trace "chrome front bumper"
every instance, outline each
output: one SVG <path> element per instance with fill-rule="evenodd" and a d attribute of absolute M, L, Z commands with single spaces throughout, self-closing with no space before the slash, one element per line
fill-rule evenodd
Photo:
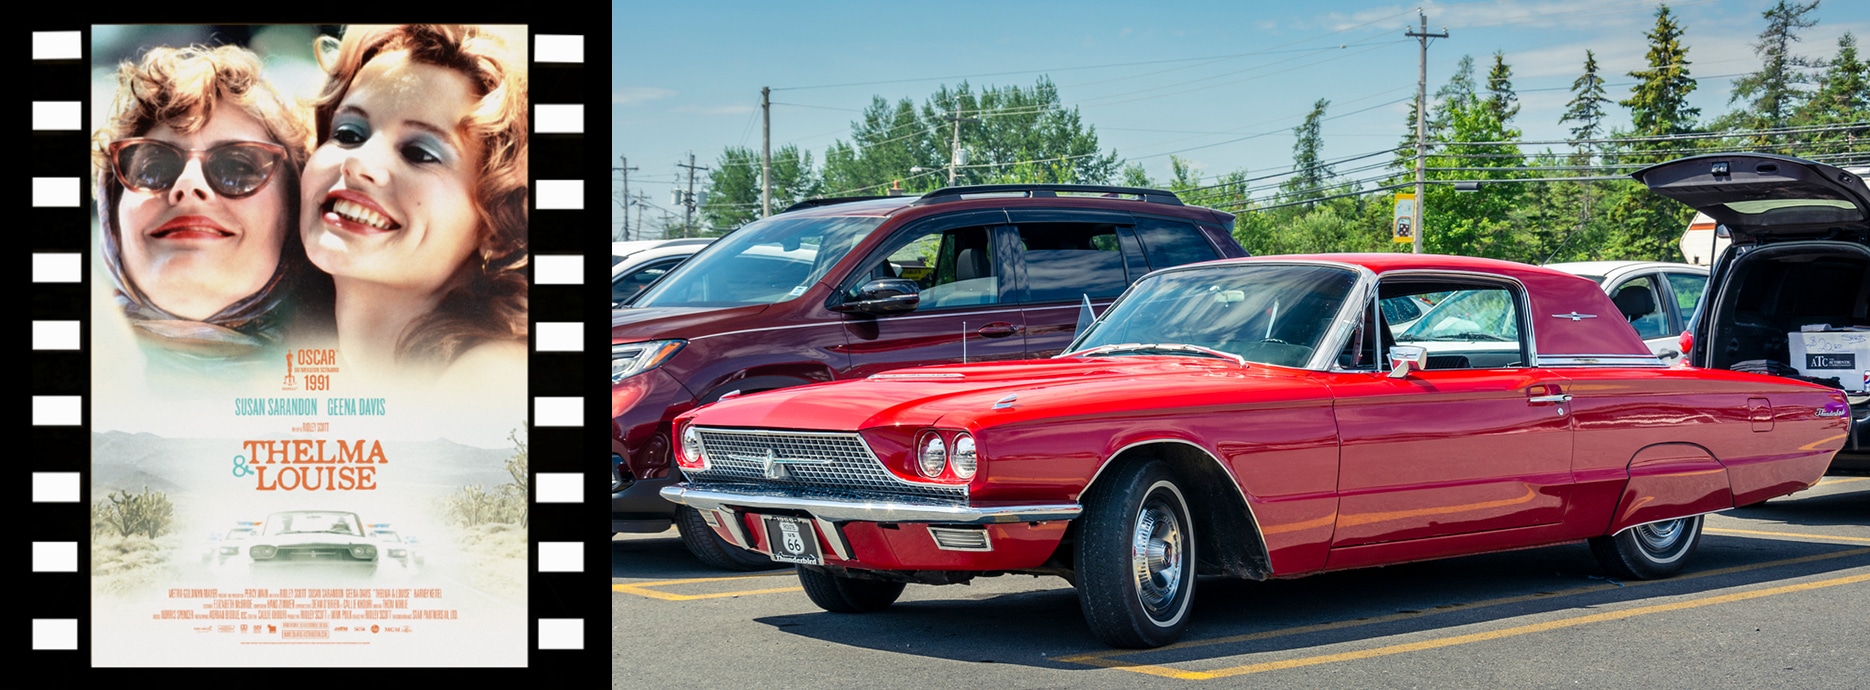
<path fill-rule="evenodd" d="M 1076 519 L 1082 511 L 1081 505 L 1073 503 L 1002 506 L 977 506 L 871 500 L 853 501 L 717 491 L 692 487 L 684 483 L 661 488 L 660 495 L 670 501 L 703 510 L 779 509 L 803 511 L 820 520 L 916 523 L 969 524 L 1036 522 Z"/>

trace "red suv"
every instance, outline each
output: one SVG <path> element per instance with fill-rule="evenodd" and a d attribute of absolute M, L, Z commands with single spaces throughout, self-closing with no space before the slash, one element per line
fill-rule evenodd
<path fill-rule="evenodd" d="M 771 559 L 721 541 L 702 513 L 667 502 L 657 492 L 680 479 L 670 459 L 670 422 L 679 414 L 722 397 L 872 375 L 896 368 L 939 363 L 1040 358 L 1056 355 L 1072 340 L 1085 300 L 1102 307 L 1147 272 L 1186 263 L 1247 255 L 1232 237 L 1233 215 L 1183 204 L 1173 193 L 1158 190 L 1084 185 L 990 185 L 946 188 L 922 196 L 814 200 L 738 229 L 709 246 L 632 298 L 612 316 L 612 532 L 660 532 L 675 524 L 691 552 L 713 566 L 740 569 L 771 568 Z"/>

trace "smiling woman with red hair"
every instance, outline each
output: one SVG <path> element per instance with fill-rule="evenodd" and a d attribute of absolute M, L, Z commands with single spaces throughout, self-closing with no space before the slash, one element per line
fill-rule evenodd
<path fill-rule="evenodd" d="M 338 347 L 351 371 L 370 379 L 427 382 L 465 372 L 524 365 L 527 330 L 527 110 L 525 78 L 500 41 L 474 26 L 400 25 L 384 27 L 348 27 L 342 40 L 322 47 L 321 59 L 330 77 L 315 105 L 317 144 L 305 167 L 299 226 L 310 260 L 334 279 Z"/>

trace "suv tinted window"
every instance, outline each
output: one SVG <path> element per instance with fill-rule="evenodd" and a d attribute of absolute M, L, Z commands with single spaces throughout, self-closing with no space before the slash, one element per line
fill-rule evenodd
<path fill-rule="evenodd" d="M 1114 297 L 1124 290 L 1128 283 L 1116 225 L 1106 224 L 1057 223 L 1025 223 L 1018 226 L 1026 272 L 1026 300 L 1030 302 L 1072 301 L 1087 296 L 1094 299 Z"/>
<path fill-rule="evenodd" d="M 1136 232 L 1152 269 L 1156 270 L 1184 264 L 1216 259 L 1220 257 L 1203 234 L 1191 224 L 1153 219 L 1139 219 Z"/>

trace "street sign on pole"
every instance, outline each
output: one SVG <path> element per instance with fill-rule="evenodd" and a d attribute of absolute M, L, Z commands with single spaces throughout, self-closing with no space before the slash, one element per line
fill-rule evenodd
<path fill-rule="evenodd" d="M 1413 224 L 1415 216 L 1415 195 L 1411 193 L 1397 193 L 1395 197 L 1395 208 L 1392 226 L 1393 236 L 1392 243 L 1413 243 L 1415 234 Z"/>

